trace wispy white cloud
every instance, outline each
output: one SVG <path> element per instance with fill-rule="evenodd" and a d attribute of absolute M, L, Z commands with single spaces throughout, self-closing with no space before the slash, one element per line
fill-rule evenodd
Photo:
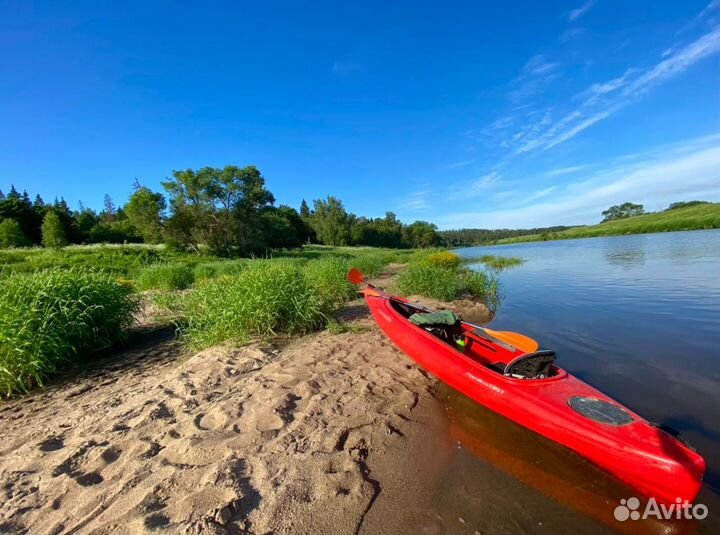
<path fill-rule="evenodd" d="M 512 88 L 508 95 L 511 100 L 516 101 L 529 96 L 538 92 L 551 82 L 558 77 L 558 63 L 548 61 L 543 55 L 539 54 L 529 59 L 522 69 L 520 73 L 511 83 Z"/>
<path fill-rule="evenodd" d="M 679 74 L 698 61 L 710 55 L 720 51 L 720 26 L 677 51 L 672 53 L 664 60 L 628 84 L 623 91 L 624 96 L 635 96 Z"/>
<path fill-rule="evenodd" d="M 571 27 L 561 33 L 558 39 L 561 43 L 566 43 L 579 36 L 585 33 L 585 28 L 579 27 Z"/>
<path fill-rule="evenodd" d="M 701 22 L 706 20 L 711 23 L 715 23 L 713 15 L 718 14 L 715 12 L 720 11 L 720 0 L 711 0 L 699 14 L 677 32 L 678 35 L 683 33 L 691 29 Z"/>
<path fill-rule="evenodd" d="M 511 228 L 545 226 L 559 224 L 585 224 L 599 221 L 601 211 L 612 205 L 630 200 L 645 204 L 647 209 L 654 210 L 660 209 L 675 201 L 701 199 L 716 201 L 720 200 L 720 136 L 710 136 L 686 141 L 670 148 L 664 147 L 644 154 L 640 159 L 633 155 L 632 161 L 610 161 L 589 178 L 563 187 L 558 186 L 539 191 L 525 198 L 526 206 L 474 212 L 457 213 L 435 218 L 440 228 L 476 227 L 489 228 Z M 542 202 L 532 202 L 543 198 Z"/>
<path fill-rule="evenodd" d="M 531 121 L 515 133 L 507 136 L 500 142 L 507 148 L 514 148 L 515 155 L 541 150 L 546 150 L 566 142 L 592 126 L 606 119 L 653 88 L 679 75 L 703 59 L 720 51 L 720 26 L 684 46 L 676 45 L 666 57 L 652 67 L 643 69 L 636 67 L 628 68 L 621 76 L 593 84 L 579 94 L 572 100 L 579 103 L 575 109 L 566 113 L 558 119 L 553 119 L 548 110 L 538 119 Z"/>
<path fill-rule="evenodd" d="M 637 72 L 637 68 L 628 68 L 623 75 L 603 82 L 593 84 L 581 95 L 589 99 L 593 97 L 597 97 L 606 95 L 615 91 L 626 85 L 633 74 Z"/>
<path fill-rule="evenodd" d="M 454 200 L 473 198 L 483 195 L 489 195 L 501 180 L 502 176 L 496 165 L 496 168 L 483 175 L 467 181 L 462 182 L 456 185 L 454 189 L 449 193 L 448 198 Z"/>
<path fill-rule="evenodd" d="M 554 177 L 568 175 L 576 173 L 580 171 L 586 170 L 591 166 L 587 164 L 570 166 L 550 170 L 544 174 L 549 177 Z"/>
<path fill-rule="evenodd" d="M 466 160 L 455 162 L 450 163 L 445 165 L 445 168 L 450 169 L 454 169 L 464 167 L 473 163 L 475 161 L 471 159 L 470 160 Z"/>
<path fill-rule="evenodd" d="M 418 211 L 428 209 L 430 206 L 429 197 L 431 192 L 428 190 L 421 190 L 412 193 L 404 198 L 397 206 L 397 209 L 401 211 Z"/>
<path fill-rule="evenodd" d="M 547 142 L 544 147 L 546 150 L 565 142 L 595 124 L 605 119 L 617 110 L 615 109 L 609 109 L 604 111 L 601 111 L 578 122 L 572 126 L 564 130 Z"/>
<path fill-rule="evenodd" d="M 588 0 L 578 8 L 572 10 L 568 15 L 568 21 L 572 22 L 580 18 L 588 12 L 595 4 L 595 0 Z"/>
<path fill-rule="evenodd" d="M 525 198 L 525 202 L 532 202 L 541 198 L 545 197 L 557 189 L 557 186 L 552 186 L 536 192 L 530 195 Z"/>
<path fill-rule="evenodd" d="M 474 181 L 466 191 L 468 195 L 471 195 L 484 192 L 490 187 L 496 184 L 501 178 L 501 174 L 497 171 L 492 171 L 487 174 L 480 177 Z"/>

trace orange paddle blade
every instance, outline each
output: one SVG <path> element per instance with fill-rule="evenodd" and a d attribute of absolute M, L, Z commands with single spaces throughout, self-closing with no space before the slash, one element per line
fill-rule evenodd
<path fill-rule="evenodd" d="M 363 273 L 359 270 L 355 268 L 351 268 L 348 272 L 347 276 L 347 280 L 353 284 L 358 285 L 367 282 Z"/>
<path fill-rule="evenodd" d="M 539 347 L 538 342 L 531 338 L 516 332 L 502 331 L 494 331 L 485 327 L 484 329 L 487 333 L 527 353 L 537 351 Z"/>

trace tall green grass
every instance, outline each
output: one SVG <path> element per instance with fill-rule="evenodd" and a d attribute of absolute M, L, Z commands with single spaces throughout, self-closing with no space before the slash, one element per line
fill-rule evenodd
<path fill-rule="evenodd" d="M 245 269 L 235 276 L 227 276 L 206 280 L 181 300 L 179 307 L 183 320 L 180 324 L 182 338 L 192 349 L 200 349 L 222 342 L 245 343 L 255 337 L 264 337 L 276 334 L 304 334 L 325 326 L 333 309 L 355 295 L 354 290 L 345 279 L 347 261 L 340 258 L 320 258 L 306 263 L 282 259 L 250 261 Z"/>
<path fill-rule="evenodd" d="M 164 290 L 181 290 L 189 288 L 195 282 L 195 276 L 192 267 L 186 264 L 175 263 L 171 264 L 159 264 L 153 265 L 142 270 L 137 277 L 137 283 L 138 289 L 143 290 L 157 289 Z"/>
<path fill-rule="evenodd" d="M 112 276 L 84 269 L 62 270 L 54 269 L 30 274 L 13 274 L 3 279 L 0 285 L 0 394 L 6 396 L 19 391 L 26 391 L 34 385 L 42 385 L 47 377 L 72 364 L 84 353 L 110 345 L 121 337 L 123 332 L 133 321 L 138 305 L 130 287 L 117 283 Z"/>
<path fill-rule="evenodd" d="M 420 295 L 444 301 L 450 301 L 456 299 L 459 294 L 459 284 L 458 273 L 454 270 L 422 262 L 410 264 L 406 270 L 400 273 L 397 277 L 392 290 L 402 295 Z"/>
<path fill-rule="evenodd" d="M 386 266 L 391 263 L 399 260 L 402 256 L 392 252 L 365 252 L 351 259 L 350 264 L 363 272 L 367 277 L 377 277 Z"/>
<path fill-rule="evenodd" d="M 524 263 L 524 259 L 513 257 L 509 257 L 490 255 L 484 255 L 477 258 L 468 259 L 469 262 L 480 262 L 493 269 L 499 271 L 520 265 Z"/>
<path fill-rule="evenodd" d="M 198 264 L 193 268 L 195 280 L 201 281 L 199 280 L 211 279 L 219 276 L 228 275 L 237 275 L 248 266 L 248 260 L 241 259 L 239 260 L 230 260 L 207 262 Z"/>
<path fill-rule="evenodd" d="M 497 311 L 504 296 L 501 282 L 495 274 L 482 271 L 465 271 L 461 280 L 461 290 L 473 297 L 482 300 L 489 309 L 494 313 Z"/>
<path fill-rule="evenodd" d="M 307 263 L 304 270 L 304 277 L 323 300 L 331 306 L 351 299 L 357 295 L 356 287 L 348 282 L 346 278 L 350 263 L 344 258 L 328 256 Z"/>
<path fill-rule="evenodd" d="M 421 260 L 409 265 L 407 269 L 399 274 L 391 290 L 405 296 L 419 295 L 443 301 L 450 301 L 464 297 L 470 297 L 482 300 L 494 313 L 499 307 L 503 297 L 503 293 L 501 283 L 495 274 L 481 271 L 473 271 L 465 269 L 445 266 L 450 264 L 435 265 L 424 260 Z"/>

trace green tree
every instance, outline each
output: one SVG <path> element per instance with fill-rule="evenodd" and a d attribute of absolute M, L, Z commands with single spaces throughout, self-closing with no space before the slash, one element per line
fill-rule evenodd
<path fill-rule="evenodd" d="M 605 217 L 601 222 L 605 222 L 637 216 L 644 214 L 644 209 L 643 205 L 626 202 L 619 205 L 613 205 L 601 213 Z"/>
<path fill-rule="evenodd" d="M 262 214 L 263 224 L 263 230 L 266 246 L 271 249 L 286 248 L 293 248 L 301 246 L 307 239 L 307 229 L 305 224 L 295 209 L 288 206 L 283 205 L 278 208 L 272 207 L 266 209 Z"/>
<path fill-rule="evenodd" d="M 152 192 L 149 188 L 142 186 L 138 186 L 134 191 L 124 209 L 124 213 L 131 224 L 137 229 L 139 233 L 147 243 L 157 243 L 162 241 L 163 225 L 162 217 L 166 206 L 166 201 L 162 194 Z"/>
<path fill-rule="evenodd" d="M 21 198 L 20 194 L 17 191 L 14 185 L 12 184 L 11 183 L 11 188 L 7 196 L 7 199 L 15 199 L 20 200 Z"/>
<path fill-rule="evenodd" d="M 68 242 L 64 227 L 60 217 L 54 210 L 50 210 L 45 215 L 42 226 L 42 243 L 45 247 L 52 248 L 59 248 L 68 244 Z"/>
<path fill-rule="evenodd" d="M 710 204 L 710 201 L 705 201 L 696 200 L 692 201 L 684 201 L 671 203 L 665 211 L 675 210 L 675 209 L 688 207 L 700 205 L 705 204 Z"/>
<path fill-rule="evenodd" d="M 351 234 L 352 218 L 345 209 L 341 201 L 333 196 L 328 196 L 326 200 L 314 200 L 314 213 L 311 219 L 311 224 L 320 242 L 327 245 L 351 245 Z"/>
<path fill-rule="evenodd" d="M 13 219 L 19 224 L 24 235 L 34 243 L 40 243 L 41 237 L 40 232 L 40 228 L 44 214 L 36 211 L 31 203 L 17 192 L 13 186 L 10 192 L 5 199 L 0 200 L 0 219 Z"/>
<path fill-rule="evenodd" d="M 92 241 L 92 235 L 93 229 L 99 225 L 101 220 L 97 214 L 91 209 L 87 208 L 83 208 L 74 214 L 74 221 L 73 225 L 75 229 L 75 234 L 77 235 L 79 243 L 87 243 Z"/>
<path fill-rule="evenodd" d="M 426 248 L 436 246 L 441 243 L 441 239 L 437 231 L 437 227 L 433 224 L 422 221 L 417 221 L 403 228 L 403 244 L 408 247 L 415 248 Z"/>
<path fill-rule="evenodd" d="M 0 222 L 0 248 L 21 247 L 30 245 L 30 241 L 23 232 L 21 227 L 18 222 L 12 219 L 5 219 Z"/>
<path fill-rule="evenodd" d="M 265 187 L 265 182 L 259 170 L 254 166 L 241 167 L 227 166 L 221 169 L 208 167 L 196 170 L 173 171 L 173 178 L 162 184 L 169 194 L 171 216 L 167 223 L 167 237 L 174 243 L 199 251 L 200 244 L 207 244 L 214 253 L 229 254 L 235 251 L 246 253 L 265 247 L 261 211 L 274 203 L 274 197 Z"/>

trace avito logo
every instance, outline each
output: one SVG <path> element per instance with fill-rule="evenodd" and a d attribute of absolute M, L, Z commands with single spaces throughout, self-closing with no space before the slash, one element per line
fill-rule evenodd
<path fill-rule="evenodd" d="M 667 505 L 658 503 L 654 498 L 650 498 L 642 512 L 640 509 L 641 503 L 639 499 L 635 497 L 627 499 L 621 499 L 619 504 L 614 511 L 614 516 L 616 520 L 623 522 L 629 520 L 637 520 L 650 518 L 654 518 L 662 520 L 685 519 L 693 519 L 702 520 L 708 517 L 709 512 L 707 507 L 703 504 L 692 504 L 686 500 L 684 501 L 677 497 L 676 503 Z"/>

